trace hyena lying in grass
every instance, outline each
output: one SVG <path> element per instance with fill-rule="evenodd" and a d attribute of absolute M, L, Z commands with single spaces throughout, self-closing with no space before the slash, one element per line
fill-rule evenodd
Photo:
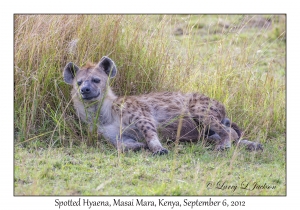
<path fill-rule="evenodd" d="M 118 149 L 122 151 L 132 150 L 136 151 L 142 148 L 148 148 L 155 154 L 167 154 L 168 150 L 163 147 L 158 136 L 158 129 L 163 137 L 170 140 L 189 141 L 196 141 L 204 137 L 208 140 L 215 144 L 215 150 L 223 150 L 231 145 L 231 141 L 243 145 L 249 150 L 261 150 L 263 149 L 261 144 L 245 140 L 240 140 L 241 132 L 238 126 L 227 118 L 224 106 L 219 102 L 201 94 L 195 93 L 191 93 L 185 94 L 177 92 L 171 92 L 153 93 L 136 96 L 129 96 L 117 97 L 112 91 L 109 86 L 109 79 L 115 77 L 117 70 L 115 63 L 109 57 L 103 57 L 97 65 L 88 64 L 81 69 L 72 63 L 68 63 L 64 69 L 64 81 L 69 84 L 74 85 L 71 93 L 75 108 L 79 117 L 90 125 L 91 129 L 96 124 L 98 133 L 102 134 L 109 141 Z M 146 143 L 138 141 L 145 139 Z"/>

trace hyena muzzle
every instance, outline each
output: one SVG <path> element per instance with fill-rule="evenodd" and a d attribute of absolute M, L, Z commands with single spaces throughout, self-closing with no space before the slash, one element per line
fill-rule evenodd
<path fill-rule="evenodd" d="M 191 93 L 169 92 L 153 93 L 136 96 L 129 96 L 117 97 L 112 91 L 109 85 L 110 78 L 116 77 L 117 69 L 115 63 L 109 58 L 104 56 L 98 64 L 88 64 L 81 68 L 70 62 L 65 66 L 63 76 L 65 82 L 73 86 L 71 93 L 74 106 L 79 117 L 92 127 L 97 125 L 97 131 L 101 134 L 115 146 L 119 150 L 125 151 L 130 150 L 136 151 L 145 148 L 149 149 L 155 154 L 164 154 L 168 153 L 159 140 L 158 129 L 162 136 L 170 140 L 189 141 L 196 141 L 204 137 L 214 143 L 216 150 L 222 150 L 230 146 L 231 141 L 240 145 L 245 145 L 248 150 L 263 150 L 262 145 L 258 143 L 245 140 L 240 140 L 241 135 L 241 131 L 238 126 L 227 118 L 224 106 L 219 102 L 199 93 Z"/>

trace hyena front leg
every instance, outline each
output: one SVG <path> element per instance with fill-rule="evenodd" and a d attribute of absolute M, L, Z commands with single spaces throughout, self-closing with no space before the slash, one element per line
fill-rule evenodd
<path fill-rule="evenodd" d="M 155 124 L 155 121 L 150 117 L 139 117 L 137 123 L 136 121 L 135 125 L 140 132 L 141 133 L 142 133 L 147 143 L 148 147 L 153 153 L 154 155 L 158 154 L 159 155 L 168 154 L 168 150 L 163 147 L 160 142 L 158 138 L 157 131 Z"/>
<path fill-rule="evenodd" d="M 136 140 L 133 136 L 129 136 L 125 134 L 124 135 L 120 134 L 120 132 L 118 128 L 113 125 L 109 125 L 102 128 L 99 131 L 106 139 L 110 141 L 110 143 L 114 145 L 117 149 L 123 152 L 131 150 L 132 151 L 138 151 L 143 148 L 146 149 L 148 148 L 146 144 L 141 142 L 136 141 Z"/>
<path fill-rule="evenodd" d="M 127 136 L 122 136 L 121 138 L 116 141 L 113 141 L 114 146 L 119 150 L 123 152 L 130 151 L 138 151 L 142 149 L 146 149 L 148 148 L 146 144 L 141 142 L 139 142 Z"/>

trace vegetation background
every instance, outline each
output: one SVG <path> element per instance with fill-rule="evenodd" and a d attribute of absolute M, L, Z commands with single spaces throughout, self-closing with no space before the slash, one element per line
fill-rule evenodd
<path fill-rule="evenodd" d="M 286 195 L 286 95 L 286 24 L 285 15 L 15 15 L 14 20 L 14 143 L 15 147 L 14 174 L 15 195 Z M 165 145 L 171 152 L 166 156 L 154 157 L 147 151 L 132 153 L 118 154 L 112 146 L 102 139 L 98 141 L 96 133 L 89 133 L 86 125 L 81 123 L 76 116 L 70 100 L 70 86 L 64 83 L 62 77 L 62 69 L 69 60 L 80 66 L 89 61 L 98 62 L 103 55 L 108 55 L 117 63 L 118 73 L 112 84 L 113 90 L 119 95 L 144 93 L 163 90 L 189 92 L 194 91 L 203 93 L 222 102 L 226 106 L 229 117 L 243 128 L 247 139 L 261 142 L 265 148 L 263 153 L 249 152 L 234 147 L 227 151 L 219 154 L 200 142 L 195 144 Z M 273 188 L 248 190 L 240 188 L 244 181 L 250 186 L 267 184 Z M 218 189 L 222 186 L 237 185 L 237 189 Z M 208 187 L 208 183 L 212 183 L 212 187 Z"/>

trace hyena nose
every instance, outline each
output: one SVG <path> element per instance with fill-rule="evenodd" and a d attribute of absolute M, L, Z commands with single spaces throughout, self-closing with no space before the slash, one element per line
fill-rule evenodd
<path fill-rule="evenodd" d="M 82 87 L 80 91 L 82 95 L 83 94 L 87 94 L 91 92 L 90 88 L 88 87 Z"/>

